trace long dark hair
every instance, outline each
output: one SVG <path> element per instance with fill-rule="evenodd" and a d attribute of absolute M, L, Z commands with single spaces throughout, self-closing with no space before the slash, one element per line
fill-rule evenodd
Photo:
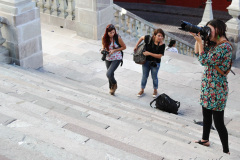
<path fill-rule="evenodd" d="M 222 37 L 223 36 L 228 40 L 227 36 L 226 35 L 227 25 L 221 20 L 218 19 L 214 19 L 212 20 L 208 22 L 207 22 L 206 26 L 209 25 L 213 26 L 216 32 L 216 36 Z M 204 41 L 204 44 L 208 46 L 215 45 L 216 43 L 210 41 L 210 39 L 208 36 L 207 40 Z"/>
<path fill-rule="evenodd" d="M 168 46 L 169 48 L 172 47 L 173 47 L 173 45 L 177 42 L 175 40 L 171 40 Z"/>
<path fill-rule="evenodd" d="M 108 32 L 112 32 L 110 31 L 115 30 L 114 38 L 118 36 L 114 25 L 113 24 L 110 24 L 106 27 L 105 32 L 102 40 L 103 42 L 104 49 L 105 47 L 109 52 L 109 47 L 111 43 L 110 38 L 108 34 Z"/>

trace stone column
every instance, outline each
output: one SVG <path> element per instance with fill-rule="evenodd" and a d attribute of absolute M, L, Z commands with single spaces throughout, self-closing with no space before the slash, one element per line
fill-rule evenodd
<path fill-rule="evenodd" d="M 240 57 L 240 37 L 239 39 L 240 31 L 240 22 L 239 18 L 240 12 L 240 0 L 232 0 L 232 1 L 231 5 L 227 8 L 229 13 L 233 18 L 228 21 L 227 22 L 227 35 L 229 39 L 233 45 L 234 48 L 233 53 L 233 59 L 236 59 Z"/>
<path fill-rule="evenodd" d="M 212 5 L 212 1 L 211 0 L 207 0 L 206 3 L 206 4 L 204 12 L 202 19 L 202 21 L 197 25 L 200 26 L 205 26 L 207 22 L 213 19 Z"/>
<path fill-rule="evenodd" d="M 3 18 L 5 17 L 0 17 L 0 63 L 7 63 L 7 64 L 11 62 L 11 60 L 9 56 L 9 50 L 5 48 L 7 47 L 2 46 L 2 44 L 7 40 L 2 37 L 1 29 L 3 26 L 4 25 L 8 25 L 8 23 L 7 19 Z"/>
<path fill-rule="evenodd" d="M 78 35 L 84 37 L 97 40 L 101 39 L 101 38 L 105 31 L 106 26 L 111 23 L 114 17 L 113 4 L 113 0 L 77 0 L 76 3 L 76 31 Z"/>
<path fill-rule="evenodd" d="M 6 43 L 4 43 L 5 47 L 9 49 L 12 63 L 19 65 L 26 68 L 31 68 L 36 69 L 43 66 L 42 43 L 40 21 L 40 17 L 38 8 L 34 7 L 37 5 L 31 0 L 0 0 L 0 16 L 4 17 L 8 20 L 9 24 L 2 27 L 2 33 L 4 38 L 6 38 Z"/>

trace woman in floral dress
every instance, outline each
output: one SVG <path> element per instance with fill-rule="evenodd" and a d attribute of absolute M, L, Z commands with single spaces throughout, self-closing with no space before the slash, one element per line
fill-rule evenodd
<path fill-rule="evenodd" d="M 211 29 L 211 33 L 207 39 L 202 44 L 202 39 L 200 34 L 191 33 L 196 40 L 195 47 L 195 53 L 198 58 L 199 62 L 205 67 L 204 73 L 202 78 L 201 87 L 200 103 L 202 107 L 203 121 L 203 132 L 201 140 L 195 142 L 205 146 L 209 146 L 210 144 L 209 139 L 210 131 L 212 124 L 212 118 L 213 116 L 214 123 L 219 135 L 223 148 L 224 153 L 230 154 L 229 150 L 228 139 L 228 133 L 226 127 L 224 123 L 224 108 L 225 110 L 228 94 L 228 85 L 227 76 L 220 73 L 216 66 L 218 66 L 220 70 L 224 72 L 228 71 L 231 67 L 232 55 L 232 47 L 228 40 L 226 36 L 226 25 L 223 21 L 219 20 L 212 20 L 207 23 L 207 26 Z"/>

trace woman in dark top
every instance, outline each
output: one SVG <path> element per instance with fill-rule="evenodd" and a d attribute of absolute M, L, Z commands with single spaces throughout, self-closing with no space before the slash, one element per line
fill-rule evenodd
<path fill-rule="evenodd" d="M 134 47 L 134 51 L 136 51 L 138 45 L 144 40 L 144 41 L 146 44 L 146 51 L 142 53 L 146 56 L 146 61 L 142 66 L 142 72 L 143 72 L 141 84 L 141 89 L 137 96 L 142 96 L 144 92 L 149 74 L 150 70 L 151 72 L 151 73 L 153 81 L 153 86 L 154 90 L 153 95 L 154 99 L 157 95 L 158 83 L 158 72 L 160 67 L 161 57 L 164 55 L 165 47 L 164 41 L 165 35 L 162 29 L 156 29 L 153 34 L 153 36 L 148 35 L 144 36 L 141 37 L 138 41 L 135 48 Z M 151 39 L 149 44 L 149 38 Z"/>

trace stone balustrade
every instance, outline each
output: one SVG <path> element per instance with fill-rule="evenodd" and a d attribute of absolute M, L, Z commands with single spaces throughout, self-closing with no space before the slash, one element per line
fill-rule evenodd
<path fill-rule="evenodd" d="M 75 0 L 32 0 L 36 2 L 36 6 L 40 8 L 41 16 L 42 21 L 52 25 L 62 26 L 66 28 L 76 30 L 75 25 L 75 11 L 76 9 Z M 115 24 L 116 28 L 120 35 L 128 39 L 135 41 L 143 35 L 151 35 L 155 29 L 156 29 L 154 25 L 130 12 L 119 6 L 113 3 L 113 10 L 114 18 L 112 23 Z M 193 56 L 193 45 L 187 42 L 182 41 L 181 39 L 165 31 L 165 44 L 168 44 L 171 39 L 176 39 L 176 47 L 181 54 Z"/>
<path fill-rule="evenodd" d="M 60 17 L 65 19 L 74 20 L 75 18 L 75 0 L 32 0 L 36 2 L 36 6 L 39 8 L 41 13 L 49 14 L 55 16 Z"/>
<path fill-rule="evenodd" d="M 127 39 L 131 39 L 133 40 L 131 37 L 135 38 L 135 40 L 139 38 L 144 35 L 152 35 L 153 31 L 157 28 L 152 24 L 141 18 L 119 6 L 115 4 L 114 5 L 114 18 L 113 23 L 114 23 L 117 30 L 121 36 L 126 37 L 130 37 Z M 178 50 L 180 54 L 194 56 L 194 47 L 191 43 L 185 42 L 179 38 L 173 35 L 168 32 L 164 31 L 165 35 L 165 44 L 169 44 L 170 40 L 172 39 L 176 40 L 176 47 Z"/>

